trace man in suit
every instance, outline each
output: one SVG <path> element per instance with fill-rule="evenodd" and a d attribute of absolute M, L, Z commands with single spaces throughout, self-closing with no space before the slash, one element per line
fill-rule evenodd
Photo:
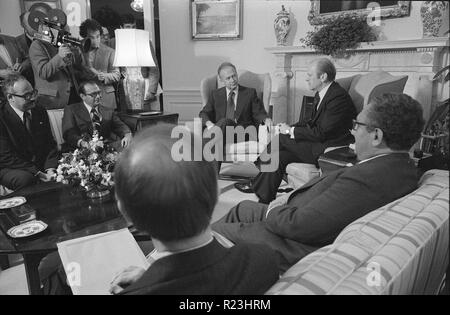
<path fill-rule="evenodd" d="M 0 79 L 5 79 L 9 74 L 16 73 L 24 73 L 30 69 L 29 59 L 24 54 L 17 44 L 15 38 L 10 36 L 0 34 Z"/>
<path fill-rule="evenodd" d="M 120 80 L 120 72 L 118 68 L 113 67 L 114 57 L 114 49 L 111 48 L 101 43 L 101 37 L 103 34 L 102 26 L 95 20 L 91 19 L 87 19 L 80 25 L 80 37 L 91 39 L 91 48 L 89 52 L 84 53 L 84 70 L 82 74 L 83 79 L 88 80 L 94 80 L 100 88 L 102 90 L 103 106 L 112 109 L 116 109 L 117 106 L 115 93 L 116 87 Z"/>
<path fill-rule="evenodd" d="M 356 165 L 331 172 L 322 177 L 314 179 L 300 188 L 275 200 L 268 205 L 249 201 L 242 202 L 235 207 L 219 222 L 213 225 L 213 229 L 236 243 L 247 241 L 267 244 L 278 253 L 281 271 L 285 270 L 309 253 L 321 247 L 332 243 L 338 235 L 347 225 L 368 213 L 417 189 L 418 173 L 413 161 L 409 157 L 408 151 L 420 137 L 424 124 L 422 108 L 418 102 L 404 94 L 386 94 L 373 100 L 366 106 L 353 123 L 352 133 L 355 138 L 356 153 L 359 161 Z"/>
<path fill-rule="evenodd" d="M 12 74 L 6 80 L 3 87 L 4 93 L 7 99 L 7 103 L 2 105 L 0 109 L 0 184 L 5 186 L 10 189 L 15 190 L 34 184 L 39 180 L 48 181 L 53 177 L 58 160 L 58 153 L 56 143 L 53 138 L 48 117 L 46 110 L 35 104 L 36 92 L 28 81 L 22 76 L 18 74 Z"/>
<path fill-rule="evenodd" d="M 263 203 L 268 203 L 276 197 L 277 191 L 286 170 L 287 165 L 291 163 L 302 163 L 317 164 L 318 157 L 322 154 L 327 147 L 347 145 L 353 142 L 353 138 L 350 132 L 352 121 L 356 116 L 356 108 L 347 92 L 335 82 L 336 70 L 332 62 L 325 57 L 311 62 L 306 80 L 310 89 L 315 92 L 315 98 L 312 119 L 307 122 L 298 122 L 291 126 L 283 123 L 279 125 L 280 131 L 279 137 L 275 143 L 279 143 L 278 152 L 275 147 L 270 147 L 271 155 L 278 154 L 279 162 L 278 168 L 274 171 L 263 171 L 250 183 L 235 183 L 236 188 L 244 192 L 254 192 Z M 268 161 L 267 151 L 262 153 L 263 158 L 257 160 L 256 164 L 260 167 L 261 161 Z"/>
<path fill-rule="evenodd" d="M 232 64 L 228 62 L 224 62 L 219 67 L 217 72 L 220 79 L 225 86 L 214 91 L 212 91 L 207 103 L 200 112 L 199 116 L 202 120 L 203 126 L 209 129 L 215 125 L 221 129 L 224 136 L 227 126 L 242 126 L 245 128 L 249 126 L 255 126 L 256 130 L 259 124 L 265 124 L 270 126 L 272 123 L 265 110 L 263 103 L 257 96 L 255 89 L 242 86 L 238 84 L 238 77 L 236 67 Z"/>
<path fill-rule="evenodd" d="M 166 294 L 189 295 L 209 294 L 218 295 L 234 295 L 263 294 L 279 279 L 275 253 L 265 245 L 247 244 L 240 244 L 230 248 L 230 244 L 211 231 L 210 223 L 218 195 L 217 177 L 214 164 L 205 160 L 194 160 L 196 140 L 191 133 L 178 139 L 170 137 L 174 126 L 170 125 L 158 125 L 143 130 L 121 154 L 115 168 L 115 189 L 118 208 L 127 220 L 135 226 L 138 231 L 149 235 L 152 239 L 154 250 L 147 256 L 152 265 L 146 270 L 135 267 L 128 267 L 111 282 L 111 293 L 129 295 L 155 295 Z M 40 272 L 45 294 L 71 293 L 64 280 L 66 276 L 56 253 L 46 257 L 41 264 Z M 183 160 L 175 159 L 172 153 L 173 146 L 180 143 L 190 154 L 188 159 Z"/>
<path fill-rule="evenodd" d="M 224 247 L 214 236 L 210 227 L 211 218 L 218 196 L 217 176 L 213 162 L 194 161 L 195 141 L 190 137 L 180 139 L 185 147 L 191 150 L 191 160 L 176 162 L 171 155 L 172 148 L 177 140 L 170 137 L 173 126 L 166 125 L 147 130 L 135 139 L 130 147 L 123 152 L 115 170 L 116 182 L 116 192 L 119 209 L 140 231 L 148 233 L 152 238 L 155 250 L 149 255 L 154 262 L 147 271 L 131 268 L 113 281 L 111 291 L 117 293 L 124 289 L 121 294 L 244 294 L 263 294 L 278 278 L 275 254 L 264 245 L 242 244 L 229 248 Z"/>
<path fill-rule="evenodd" d="M 52 45 L 42 40 L 34 40 L 31 45 L 29 51 L 29 55 L 34 73 L 35 83 L 35 87 L 38 91 L 37 103 L 47 109 L 56 109 L 63 108 L 67 105 L 81 101 L 78 95 L 78 83 L 80 74 L 82 70 L 82 58 L 81 53 L 78 48 L 68 46 L 66 43 L 57 48 Z"/>
<path fill-rule="evenodd" d="M 87 145 L 85 138 L 86 135 L 91 137 L 96 129 L 106 142 L 111 144 L 115 149 L 120 150 L 125 147 L 130 143 L 132 136 L 131 132 L 127 125 L 121 121 L 113 109 L 102 106 L 102 92 L 98 85 L 92 81 L 85 81 L 80 84 L 80 96 L 83 102 L 70 105 L 65 107 L 62 122 L 63 137 L 70 150 Z"/>

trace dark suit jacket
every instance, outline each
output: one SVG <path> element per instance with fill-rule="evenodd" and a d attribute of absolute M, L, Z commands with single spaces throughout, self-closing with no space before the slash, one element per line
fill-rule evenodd
<path fill-rule="evenodd" d="M 349 130 L 352 128 L 352 121 L 357 115 L 355 107 L 352 100 L 346 91 L 337 83 L 333 82 L 330 86 L 321 102 L 318 110 L 313 118 L 308 123 L 299 122 L 294 125 L 294 134 L 296 142 L 310 142 L 312 153 L 315 159 L 319 157 L 327 147 L 347 145 L 355 141 Z"/>
<path fill-rule="evenodd" d="M 314 179 L 293 193 L 286 205 L 273 208 L 265 221 L 253 223 L 227 223 L 213 226 L 215 230 L 234 242 L 245 241 L 267 244 L 279 254 L 281 268 L 283 272 L 306 255 L 320 247 L 331 244 L 338 235 L 347 225 L 366 214 L 411 192 L 417 188 L 418 179 L 417 170 L 413 162 L 406 153 L 397 153 L 380 157 L 349 168 L 343 168 L 327 174 L 326 176 Z"/>
<path fill-rule="evenodd" d="M 237 124 L 246 127 L 252 125 L 256 126 L 262 123 L 268 116 L 262 102 L 258 97 L 255 89 L 239 85 L 235 116 Z M 209 97 L 208 102 L 199 113 L 199 116 L 202 120 L 204 126 L 209 119 L 212 123 L 217 123 L 221 119 L 226 117 L 227 103 L 226 87 L 222 87 L 222 88 L 212 91 Z"/>
<path fill-rule="evenodd" d="M 215 239 L 209 244 L 198 249 L 165 257 L 154 262 L 138 281 L 127 288 L 120 294 L 147 295 L 169 294 L 176 295 L 198 295 L 202 294 L 213 295 L 238 295 L 263 294 L 279 279 L 275 253 L 265 246 L 253 244 L 252 245 L 240 244 L 228 249 L 219 244 Z"/>
<path fill-rule="evenodd" d="M 34 174 L 49 168 L 56 168 L 58 160 L 58 154 L 57 147 L 52 134 L 47 112 L 42 108 L 37 106 L 31 110 L 32 120 L 31 124 L 32 132 L 31 138 L 28 133 L 21 119 L 9 104 L 3 104 L 0 109 L 0 169 L 19 169 L 26 170 Z"/>
<path fill-rule="evenodd" d="M 66 142 L 70 147 L 72 149 L 76 148 L 78 140 L 85 134 L 93 135 L 93 126 L 90 114 L 83 103 L 76 103 L 65 107 L 62 121 L 63 137 Z M 100 135 L 106 140 L 114 141 L 114 135 L 115 135 L 121 138 L 126 134 L 131 132 L 127 125 L 123 122 L 120 119 L 113 110 L 99 105 L 99 111 L 102 117 Z"/>

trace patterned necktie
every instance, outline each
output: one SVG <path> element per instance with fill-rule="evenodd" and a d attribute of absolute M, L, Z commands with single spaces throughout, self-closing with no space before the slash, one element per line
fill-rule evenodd
<path fill-rule="evenodd" d="M 31 128 L 31 113 L 30 115 L 29 111 L 25 111 L 23 117 L 23 122 L 29 134 L 32 135 Z"/>
<path fill-rule="evenodd" d="M 94 108 L 92 108 L 91 111 L 92 122 L 95 130 L 98 130 L 96 131 L 100 132 L 100 117 L 96 109 Z"/>
<path fill-rule="evenodd" d="M 231 91 L 229 94 L 227 102 L 226 118 L 234 121 L 235 119 L 235 112 L 234 95 L 234 91 Z"/>
<path fill-rule="evenodd" d="M 312 111 L 312 118 L 314 118 L 317 112 L 318 107 L 320 100 L 320 96 L 318 92 L 317 91 L 314 97 L 314 99 Z"/>

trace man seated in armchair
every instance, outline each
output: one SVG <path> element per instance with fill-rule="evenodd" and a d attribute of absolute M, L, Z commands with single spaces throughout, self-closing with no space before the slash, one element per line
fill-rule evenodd
<path fill-rule="evenodd" d="M 200 112 L 199 116 L 202 120 L 203 126 L 209 129 L 216 125 L 221 129 L 223 137 L 223 143 L 226 144 L 226 126 L 234 127 L 239 126 L 246 128 L 253 125 L 257 131 L 260 124 L 271 126 L 272 122 L 267 113 L 262 102 L 258 97 L 255 89 L 239 85 L 238 76 L 235 66 L 228 62 L 223 62 L 219 67 L 217 72 L 220 79 L 225 86 L 211 92 L 207 103 Z"/>
<path fill-rule="evenodd" d="M 87 145 L 84 136 L 87 135 L 91 137 L 96 129 L 106 142 L 111 144 L 115 149 L 119 151 L 130 143 L 132 136 L 131 129 L 123 122 L 122 122 L 113 109 L 103 106 L 102 101 L 102 92 L 98 85 L 92 81 L 81 82 L 79 94 L 83 102 L 70 105 L 65 107 L 62 121 L 63 137 L 65 141 L 64 148 L 71 150 Z M 114 136 L 120 137 L 120 139 L 115 139 Z"/>
<path fill-rule="evenodd" d="M 316 164 L 319 157 L 327 147 L 347 145 L 353 142 L 353 138 L 349 131 L 352 121 L 356 116 L 356 109 L 350 96 L 339 84 L 335 82 L 336 70 L 332 62 L 326 58 L 314 60 L 310 65 L 306 80 L 310 89 L 315 92 L 315 98 L 312 119 L 307 122 L 298 122 L 291 126 L 284 123 L 279 125 L 280 133 L 277 140 L 278 148 L 271 146 L 261 155 L 265 158 L 258 159 L 255 164 L 260 168 L 262 161 L 266 161 L 267 151 L 271 151 L 271 155 L 278 154 L 279 161 L 278 168 L 273 171 L 262 171 L 249 183 L 236 183 L 234 187 L 243 192 L 250 193 L 254 192 L 262 203 L 268 203 L 276 197 L 277 191 L 285 173 L 287 165 L 291 163 L 301 163 Z"/>
<path fill-rule="evenodd" d="M 347 225 L 366 214 L 411 192 L 417 188 L 418 180 L 418 173 L 414 163 L 410 158 L 408 151 L 419 139 L 424 125 L 423 112 L 420 104 L 406 94 L 386 94 L 372 100 L 363 110 L 353 122 L 352 134 L 355 138 L 355 149 L 359 162 L 352 167 L 342 168 L 312 180 L 293 192 L 277 198 L 268 205 L 251 201 L 242 201 L 218 222 L 213 225 L 213 229 L 235 243 L 246 241 L 267 244 L 278 253 L 281 271 L 285 271 L 309 253 L 323 246 L 330 244 Z"/>
<path fill-rule="evenodd" d="M 12 190 L 17 190 L 34 184 L 40 181 L 50 181 L 54 175 L 54 170 L 57 165 L 59 154 L 51 129 L 48 116 L 46 110 L 35 103 L 37 92 L 23 76 L 18 74 L 10 74 L 3 83 L 3 91 L 7 101 L 0 105 L 0 184 Z"/>

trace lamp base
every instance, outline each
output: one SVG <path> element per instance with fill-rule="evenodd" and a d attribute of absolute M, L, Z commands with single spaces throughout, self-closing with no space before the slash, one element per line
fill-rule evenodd
<path fill-rule="evenodd" d="M 135 113 L 140 111 L 144 111 L 144 107 L 145 85 L 145 80 L 142 75 L 141 71 L 141 67 L 126 67 L 124 75 L 125 77 L 123 81 L 125 97 L 125 100 L 127 112 L 131 112 Z"/>

